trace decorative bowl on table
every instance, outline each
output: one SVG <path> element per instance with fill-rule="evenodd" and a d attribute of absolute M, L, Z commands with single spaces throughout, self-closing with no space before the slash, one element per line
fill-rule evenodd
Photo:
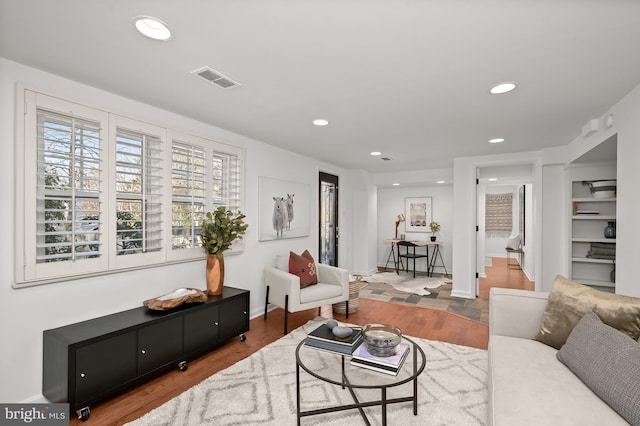
<path fill-rule="evenodd" d="M 366 342 L 369 353 L 375 356 L 386 357 L 394 355 L 396 346 L 399 344 L 402 338 L 402 333 L 399 328 L 389 324 L 366 324 L 363 329 L 364 340 Z"/>

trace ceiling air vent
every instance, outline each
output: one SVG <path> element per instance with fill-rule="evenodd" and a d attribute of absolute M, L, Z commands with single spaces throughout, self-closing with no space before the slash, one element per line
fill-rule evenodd
<path fill-rule="evenodd" d="M 384 161 L 391 161 L 391 158 L 387 157 L 381 157 L 381 160 Z"/>
<path fill-rule="evenodd" d="M 196 75 L 222 88 L 229 88 L 241 85 L 218 71 L 206 66 L 201 68 L 192 71 L 191 73 Z"/>

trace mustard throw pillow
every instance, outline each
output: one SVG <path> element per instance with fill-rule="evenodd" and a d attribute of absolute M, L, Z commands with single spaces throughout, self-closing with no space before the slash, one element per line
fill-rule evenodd
<path fill-rule="evenodd" d="M 535 339 L 552 347 L 560 349 L 573 329 L 587 312 L 594 311 L 604 323 L 624 333 L 637 340 L 640 335 L 640 298 L 618 295 L 597 290 L 585 285 L 575 283 L 559 275 L 555 279 L 553 288 L 548 299 L 541 328 Z"/>

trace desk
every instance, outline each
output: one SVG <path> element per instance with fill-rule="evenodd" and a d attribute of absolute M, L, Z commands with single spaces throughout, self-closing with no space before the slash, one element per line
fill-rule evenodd
<path fill-rule="evenodd" d="M 401 266 L 402 264 L 402 260 L 398 258 L 396 258 L 396 244 L 403 240 L 395 239 L 385 239 L 384 242 L 387 243 L 391 243 L 391 250 L 388 256 L 387 261 L 385 265 L 385 271 L 391 258 L 393 256 L 394 268 L 398 274 L 398 264 L 399 262 Z M 404 269 L 404 266 L 401 267 Z"/>
<path fill-rule="evenodd" d="M 435 266 L 439 259 L 441 265 L 445 271 L 445 275 L 448 275 L 448 273 L 439 248 L 443 243 L 440 241 L 411 241 L 407 240 L 405 241 L 411 243 L 417 247 L 426 247 L 426 255 L 422 255 L 419 257 L 427 257 L 428 266 L 427 275 L 432 277 Z M 391 250 L 384 268 L 386 268 L 391 257 L 393 257 L 396 273 L 399 273 L 399 265 L 405 270 L 399 251 L 398 243 L 406 240 L 392 239 L 385 239 L 384 243 L 391 243 Z M 430 258 L 429 255 L 429 247 L 433 247 L 433 248 Z M 408 260 L 407 262 L 407 269 L 408 267 Z M 395 255 L 397 250 L 397 256 Z"/>

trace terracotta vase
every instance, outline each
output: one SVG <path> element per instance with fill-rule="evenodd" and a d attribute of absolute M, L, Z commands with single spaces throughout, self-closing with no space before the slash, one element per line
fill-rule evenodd
<path fill-rule="evenodd" d="M 223 291 L 224 277 L 224 257 L 220 255 L 211 254 L 207 256 L 206 273 L 207 291 L 209 295 L 221 295 Z"/>

